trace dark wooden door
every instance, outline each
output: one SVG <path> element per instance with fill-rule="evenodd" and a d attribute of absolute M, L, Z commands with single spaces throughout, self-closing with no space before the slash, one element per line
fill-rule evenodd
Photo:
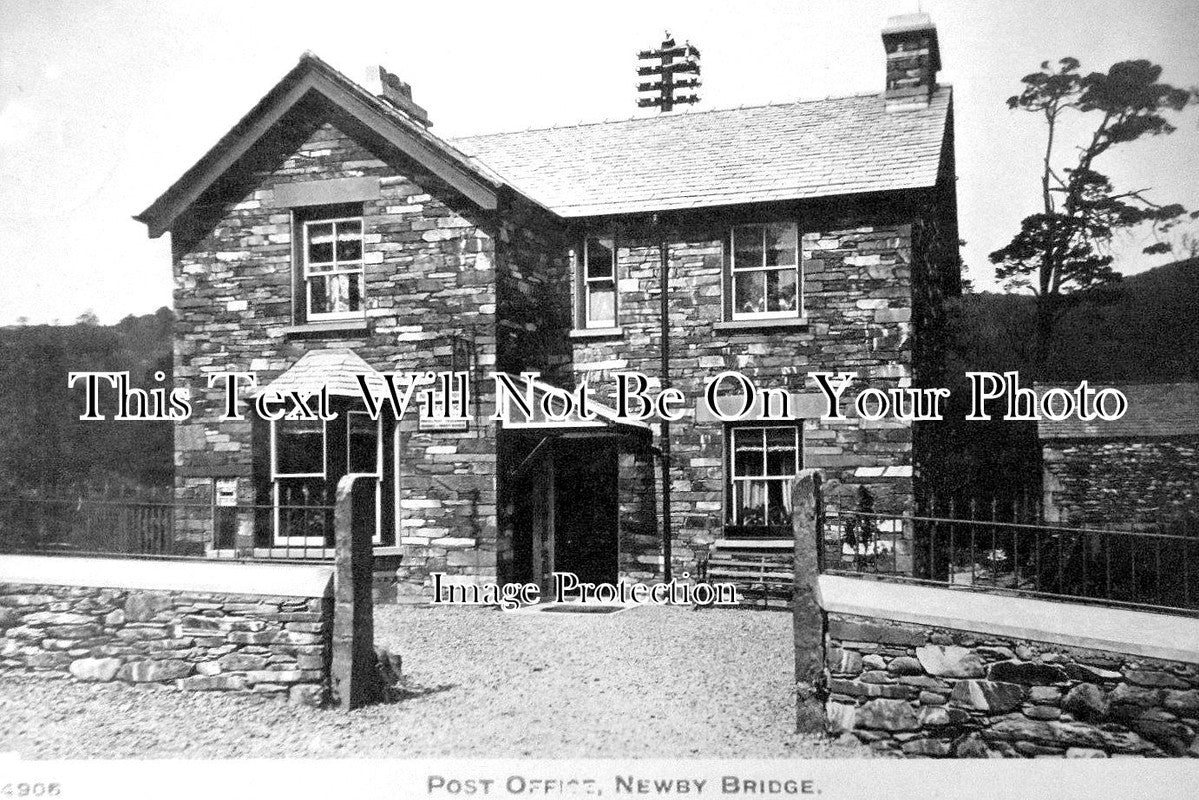
<path fill-rule="evenodd" d="M 558 571 L 575 573 L 580 581 L 596 583 L 603 582 L 615 583 L 618 575 L 618 503 L 616 448 L 586 440 L 570 442 L 562 442 L 556 455 L 555 567 Z"/>

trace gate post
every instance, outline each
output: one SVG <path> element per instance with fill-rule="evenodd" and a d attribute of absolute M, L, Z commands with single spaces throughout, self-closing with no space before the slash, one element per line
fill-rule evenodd
<path fill-rule="evenodd" d="M 373 637 L 373 552 L 370 532 L 367 526 L 352 524 L 354 476 L 343 476 L 337 484 L 334 516 L 335 556 L 331 690 L 333 703 L 345 711 L 382 700 L 382 687 L 377 669 Z"/>
<path fill-rule="evenodd" d="M 800 471 L 792 486 L 794 550 L 794 588 L 792 605 L 795 661 L 795 683 L 797 695 L 796 730 L 801 733 L 827 733 L 827 724 L 824 703 L 826 691 L 824 675 L 825 665 L 826 617 L 821 605 L 819 586 L 823 541 L 823 510 L 820 473 L 812 468 Z"/>

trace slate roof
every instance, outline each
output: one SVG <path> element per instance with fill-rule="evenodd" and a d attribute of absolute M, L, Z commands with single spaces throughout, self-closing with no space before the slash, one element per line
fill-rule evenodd
<path fill-rule="evenodd" d="M 881 93 L 731 109 L 665 114 L 652 117 L 451 139 L 455 148 L 490 168 L 518 191 L 562 216 L 571 217 L 704 207 L 934 186 L 947 127 L 952 89 L 940 86 L 927 109 L 886 111 Z"/>
<path fill-rule="evenodd" d="M 1042 420 L 1038 422 L 1038 435 L 1041 440 L 1094 438 L 1101 439 L 1188 436 L 1199 435 L 1199 383 L 1173 383 L 1131 384 L 1106 384 L 1123 392 L 1128 400 L 1128 410 L 1121 419 L 1109 422 L 1100 420 L 1085 422 L 1074 417 L 1061 421 Z M 1055 384 L 1036 384 L 1038 394 Z M 1062 385 L 1061 388 L 1072 391 L 1076 385 Z"/>
<path fill-rule="evenodd" d="M 367 376 L 368 386 L 380 395 L 388 390 L 383 376 L 352 350 L 347 348 L 328 348 L 308 351 L 289 369 L 257 393 L 261 394 L 269 390 L 277 390 L 284 393 L 292 391 L 314 394 L 327 384 L 330 395 L 362 398 L 356 375 L 362 374 Z"/>
<path fill-rule="evenodd" d="M 298 64 L 195 164 L 135 219 L 147 223 L 151 237 L 159 236 L 254 145 L 279 118 L 314 89 L 355 116 L 485 208 L 495 208 L 495 188 L 506 185 L 564 218 L 706 207 L 934 186 L 948 128 L 952 89 L 938 87 L 927 108 L 887 111 L 881 93 L 730 109 L 680 112 L 633 119 L 448 139 L 433 133 L 312 54 L 304 53 Z"/>

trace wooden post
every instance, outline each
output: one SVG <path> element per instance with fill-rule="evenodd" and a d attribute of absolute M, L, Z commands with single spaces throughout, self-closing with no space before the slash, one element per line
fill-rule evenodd
<path fill-rule="evenodd" d="M 801 733 L 827 733 L 827 723 L 824 703 L 826 691 L 824 672 L 825 668 L 826 617 L 821 605 L 819 586 L 823 541 L 823 510 L 820 486 L 820 473 L 806 468 L 799 473 L 792 486 L 792 511 L 794 542 L 794 591 L 792 600 L 797 703 L 796 730 Z"/>
<path fill-rule="evenodd" d="M 352 524 L 354 476 L 343 476 L 338 483 L 334 515 L 335 550 L 333 647 L 332 660 L 331 689 L 333 702 L 344 711 L 382 700 L 382 687 L 377 667 L 373 638 L 373 603 L 372 599 L 373 553 L 369 526 Z"/>

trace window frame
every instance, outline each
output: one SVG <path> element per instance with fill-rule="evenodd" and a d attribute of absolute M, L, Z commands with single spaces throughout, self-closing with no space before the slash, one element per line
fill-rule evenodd
<path fill-rule="evenodd" d="M 383 460 L 384 456 L 382 415 L 372 421 L 369 412 L 360 410 L 349 410 L 345 412 L 346 438 L 346 475 L 358 478 L 373 478 L 375 483 L 375 522 L 372 543 L 379 546 L 382 542 L 382 526 Z M 364 417 L 373 423 L 375 432 L 375 472 L 357 472 L 351 470 L 352 460 L 352 421 L 355 416 Z"/>
<path fill-rule="evenodd" d="M 366 232 L 365 215 L 340 214 L 331 216 L 315 216 L 300 220 L 300 263 L 299 276 L 303 283 L 302 296 L 304 319 L 309 322 L 317 322 L 360 319 L 365 317 L 366 308 L 365 253 Z M 328 276 L 358 274 L 360 310 L 344 312 L 313 312 L 312 307 L 312 278 Z M 318 267 L 328 266 L 328 269 L 321 269 L 313 273 L 309 250 L 309 228 L 319 225 L 332 225 L 332 260 L 328 262 L 317 262 Z M 360 247 L 359 258 L 342 261 L 337 254 L 338 224 L 356 222 L 359 227 Z M 341 268 L 343 264 L 355 265 L 348 269 Z"/>
<path fill-rule="evenodd" d="M 321 473 L 283 473 L 278 470 L 278 451 L 279 427 L 280 423 L 293 422 L 315 422 L 311 420 L 289 420 L 285 418 L 270 421 L 271 452 L 270 467 L 272 483 L 281 478 L 326 478 L 328 469 L 328 422 L 324 420 L 316 420 L 320 423 L 322 440 Z"/>
<path fill-rule="evenodd" d="M 581 238 L 581 243 L 576 250 L 576 266 L 575 271 L 576 289 L 576 326 L 583 331 L 611 330 L 620 326 L 620 309 L 617 248 L 618 238 L 615 232 L 605 233 L 585 233 Z M 611 320 L 593 324 L 591 313 L 591 286 L 598 283 L 610 283 L 613 296 L 613 310 Z M 592 239 L 610 241 L 611 267 L 609 276 L 592 278 L 589 274 L 589 246 Z"/>
<path fill-rule="evenodd" d="M 768 220 L 755 222 L 738 223 L 730 226 L 726 244 L 728 252 L 725 262 L 725 278 L 723 282 L 725 298 L 726 319 L 730 321 L 758 321 L 801 319 L 804 311 L 803 260 L 802 230 L 796 220 Z M 736 302 L 736 278 L 739 273 L 760 272 L 775 272 L 794 268 L 796 293 L 795 308 L 790 310 L 749 312 L 739 311 Z M 792 228 L 795 234 L 795 261 L 794 266 L 788 264 L 771 266 L 766 264 L 766 230 L 773 225 L 786 225 Z M 738 267 L 736 255 L 737 230 L 747 228 L 762 228 L 762 264 Z"/>
<path fill-rule="evenodd" d="M 764 498 L 763 521 L 760 525 L 747 524 L 737 520 L 737 484 L 755 482 L 789 482 L 794 480 L 803 468 L 803 423 L 797 420 L 793 422 L 778 422 L 758 421 L 741 424 L 725 425 L 725 464 L 726 474 L 724 484 L 725 504 L 724 525 L 735 528 L 778 528 L 782 526 L 770 524 L 769 492 Z M 784 476 L 768 476 L 765 472 L 769 464 L 766 430 L 790 430 L 794 437 L 794 450 L 795 454 L 794 473 Z M 762 437 L 763 474 L 738 476 L 736 470 L 736 440 L 738 432 L 760 430 Z"/>
<path fill-rule="evenodd" d="M 325 536 L 313 537 L 285 535 L 281 529 L 280 498 L 281 480 L 306 480 L 319 479 L 323 482 L 327 480 L 328 466 L 328 446 L 329 438 L 328 421 L 320 419 L 321 443 L 321 473 L 279 473 L 278 468 L 278 445 L 280 433 L 278 429 L 281 423 L 300 421 L 284 419 L 270 420 L 270 478 L 272 505 L 272 543 L 276 546 L 299 546 L 308 547 L 325 545 Z"/>

